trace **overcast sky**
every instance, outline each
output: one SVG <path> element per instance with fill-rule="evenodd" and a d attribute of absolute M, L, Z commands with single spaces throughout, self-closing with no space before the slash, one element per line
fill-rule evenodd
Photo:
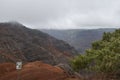
<path fill-rule="evenodd" d="M 28 27 L 35 28 L 40 28 L 59 29 L 63 29 L 80 28 L 78 29 L 85 28 L 119 28 L 120 26 L 120 0 L 0 0 L 0 22 L 13 21 L 17 21 L 28 26 Z"/>

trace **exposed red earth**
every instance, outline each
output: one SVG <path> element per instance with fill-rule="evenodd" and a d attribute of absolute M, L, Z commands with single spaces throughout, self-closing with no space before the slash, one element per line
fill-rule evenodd
<path fill-rule="evenodd" d="M 11 23 L 7 22 L 9 23 L 0 23 L 0 80 L 67 80 L 65 79 L 69 80 L 70 76 L 67 74 L 65 70 L 59 67 L 55 66 L 56 65 L 60 64 L 60 63 L 68 65 L 70 58 L 71 60 L 74 56 L 78 55 L 77 51 L 67 43 L 61 40 L 59 40 L 49 35 L 38 30 L 30 29 L 21 24 L 17 23 Z M 18 71 L 17 72 L 15 62 L 21 60 L 24 64 L 22 69 Z"/>
<path fill-rule="evenodd" d="M 18 74 L 20 79 L 21 80 L 64 80 L 68 77 L 64 72 L 63 70 L 58 67 L 56 67 L 43 63 L 39 61 L 35 61 L 37 62 L 33 62 L 25 64 L 21 70 L 19 71 L 18 72 L 15 68 L 15 64 L 11 63 L 4 63 L 0 64 L 0 80 L 17 80 L 18 78 Z"/>

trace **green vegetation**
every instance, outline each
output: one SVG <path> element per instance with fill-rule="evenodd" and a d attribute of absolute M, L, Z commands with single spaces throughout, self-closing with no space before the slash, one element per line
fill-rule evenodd
<path fill-rule="evenodd" d="M 102 40 L 97 41 L 92 44 L 92 48 L 88 50 L 87 49 L 85 54 L 82 54 L 74 58 L 71 62 L 71 64 L 74 70 L 77 71 L 90 71 L 102 74 L 110 75 L 111 74 L 113 76 L 118 76 L 119 78 L 120 74 L 120 29 L 116 30 L 116 31 L 112 33 L 108 32 L 103 34 L 103 36 Z"/>

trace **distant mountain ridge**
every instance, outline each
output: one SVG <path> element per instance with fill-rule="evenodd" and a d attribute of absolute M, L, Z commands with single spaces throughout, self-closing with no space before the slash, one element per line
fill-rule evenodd
<path fill-rule="evenodd" d="M 68 60 L 69 59 L 76 55 L 77 55 L 77 51 L 67 43 L 61 40 L 59 40 L 49 35 L 38 30 L 30 29 L 19 23 L 15 22 L 9 22 L 7 23 L 0 23 L 0 63 L 7 62 L 15 62 L 20 59 L 21 60 L 24 62 L 29 62 L 38 60 L 51 64 L 66 63 Z"/>
<path fill-rule="evenodd" d="M 54 37 L 58 39 L 63 40 L 67 42 L 72 46 L 76 48 L 80 53 L 82 53 L 87 49 L 91 47 L 91 43 L 102 38 L 102 34 L 105 32 L 112 32 L 116 29 L 114 28 L 102 28 L 100 29 L 75 29 L 61 30 L 54 30 L 44 29 L 40 29 L 41 31 L 49 34 Z"/>

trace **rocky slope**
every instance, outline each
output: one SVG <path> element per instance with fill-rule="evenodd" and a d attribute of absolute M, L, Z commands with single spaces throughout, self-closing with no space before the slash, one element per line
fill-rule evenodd
<path fill-rule="evenodd" d="M 58 39 L 63 40 L 67 42 L 72 46 L 73 46 L 81 53 L 82 53 L 87 49 L 91 47 L 91 43 L 97 40 L 100 40 L 102 38 L 102 34 L 105 32 L 112 32 L 116 29 L 109 28 L 111 29 L 107 28 L 103 28 L 105 29 L 89 29 L 91 30 L 83 29 L 77 29 L 63 30 L 44 30 L 46 29 L 43 30 L 39 29 L 42 31 L 51 35 L 52 36 L 57 38 Z"/>
<path fill-rule="evenodd" d="M 0 63 L 5 62 L 16 62 L 18 60 L 22 60 L 24 62 L 28 62 L 33 61 L 40 60 L 47 63 L 52 64 L 65 63 L 71 58 L 75 55 L 77 54 L 76 50 L 68 44 L 61 40 L 57 40 L 56 38 L 52 37 L 47 34 L 44 33 L 40 31 L 27 28 L 23 25 L 19 23 L 15 22 L 10 22 L 6 23 L 0 23 Z"/>

